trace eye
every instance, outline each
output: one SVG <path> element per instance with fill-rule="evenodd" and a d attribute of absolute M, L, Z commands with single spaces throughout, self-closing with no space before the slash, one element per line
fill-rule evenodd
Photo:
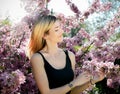
<path fill-rule="evenodd" d="M 57 32 L 58 32 L 58 28 L 57 30 L 54 31 Z"/>

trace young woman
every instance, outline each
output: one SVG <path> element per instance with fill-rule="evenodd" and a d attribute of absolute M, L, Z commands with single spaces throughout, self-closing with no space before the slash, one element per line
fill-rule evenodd
<path fill-rule="evenodd" d="M 70 94 L 71 91 L 71 94 L 78 94 L 92 84 L 101 80 L 105 77 L 104 76 L 102 73 L 99 73 L 99 77 L 94 77 L 94 79 L 91 79 L 91 75 L 90 74 L 86 72 L 82 73 L 77 77 L 76 78 L 74 74 L 75 68 L 75 55 L 71 52 L 66 50 L 60 49 L 57 44 L 63 40 L 63 30 L 61 29 L 61 25 L 60 21 L 54 16 L 48 15 L 47 16 L 43 16 L 39 18 L 38 22 L 35 24 L 31 35 L 29 47 L 30 58 L 33 74 L 37 85 L 41 93 L 42 94 Z"/>

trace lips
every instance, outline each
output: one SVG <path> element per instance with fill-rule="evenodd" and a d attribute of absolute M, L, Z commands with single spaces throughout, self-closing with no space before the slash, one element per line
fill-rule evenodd
<path fill-rule="evenodd" d="M 62 35 L 58 37 L 60 37 L 60 38 L 64 36 Z"/>

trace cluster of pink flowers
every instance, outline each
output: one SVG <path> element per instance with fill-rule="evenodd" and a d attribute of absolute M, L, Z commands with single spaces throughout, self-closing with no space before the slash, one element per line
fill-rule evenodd
<path fill-rule="evenodd" d="M 75 13 L 76 13 L 77 18 L 78 17 L 85 18 L 83 19 L 88 18 L 89 15 L 95 13 L 93 12 L 107 11 L 112 7 L 112 3 L 110 2 L 108 2 L 104 4 L 101 3 L 100 0 L 94 0 L 94 1 L 90 7 L 89 7 L 87 11 L 86 11 L 82 14 L 81 12 L 75 4 L 70 0 L 65 0 L 68 5 L 69 5 L 71 10 Z"/>
<path fill-rule="evenodd" d="M 17 70 L 10 72 L 12 73 L 5 72 L 1 74 L 0 75 L 0 83 L 1 93 L 0 91 L 1 94 L 5 94 L 9 93 L 10 94 L 14 94 L 17 90 L 18 92 L 19 87 L 20 89 L 21 84 L 24 84 L 26 79 L 26 78 L 22 72 L 18 69 Z"/>
<path fill-rule="evenodd" d="M 117 88 L 120 84 L 120 65 L 116 64 L 116 66 L 114 63 L 115 59 L 120 59 L 120 43 L 118 42 L 110 43 L 108 42 L 110 37 L 111 36 L 115 33 L 115 29 L 119 27 L 120 25 L 120 10 L 119 8 L 117 14 L 114 15 L 114 18 L 101 29 L 100 30 L 95 32 L 94 35 L 90 35 L 85 29 L 80 26 L 89 15 L 94 13 L 95 12 L 108 11 L 111 7 L 111 3 L 106 3 L 102 4 L 99 0 L 95 0 L 91 6 L 82 14 L 75 4 L 70 0 L 66 0 L 67 4 L 71 7 L 69 8 L 77 15 L 74 17 L 66 17 L 62 14 L 57 15 L 55 14 L 61 21 L 63 24 L 63 29 L 65 32 L 65 36 L 62 43 L 59 44 L 60 47 L 65 48 L 75 53 L 77 65 L 76 63 L 76 71 L 75 69 L 76 75 L 77 75 L 83 71 L 88 71 L 94 74 L 95 73 L 100 69 L 102 69 L 106 74 L 107 81 L 107 85 L 112 88 Z M 38 94 L 38 89 L 36 86 L 32 73 L 29 59 L 26 55 L 26 46 L 31 33 L 32 27 L 35 21 L 39 15 L 38 14 L 42 15 L 51 13 L 50 12 L 46 6 L 48 5 L 45 5 L 51 1 L 51 0 L 39 0 L 23 0 L 27 5 L 25 8 L 29 15 L 25 16 L 20 23 L 13 25 L 15 26 L 8 25 L 4 25 L 0 27 L 0 59 L 1 57 L 0 64 L 0 93 L 3 94 L 12 94 L 16 93 L 27 94 Z"/>

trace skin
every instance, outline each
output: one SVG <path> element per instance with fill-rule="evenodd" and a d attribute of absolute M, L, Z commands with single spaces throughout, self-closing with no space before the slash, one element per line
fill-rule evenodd
<path fill-rule="evenodd" d="M 30 58 L 33 73 L 36 83 L 39 89 L 42 94 L 58 94 L 59 91 L 59 94 L 65 94 L 69 91 L 72 90 L 71 94 L 79 94 L 79 93 L 87 88 L 91 85 L 90 83 L 90 79 L 91 75 L 90 74 L 86 72 L 82 73 L 76 78 L 72 81 L 70 82 L 73 84 L 73 88 L 71 88 L 67 85 L 69 84 L 64 85 L 64 86 L 53 89 L 51 89 L 50 90 L 49 85 L 46 73 L 44 68 L 44 64 L 43 59 L 40 54 L 36 53 L 31 57 L 31 60 Z M 56 69 L 61 69 L 65 67 L 66 61 L 65 61 L 66 56 L 63 50 L 59 48 L 57 44 L 63 40 L 63 30 L 61 29 L 59 21 L 56 21 L 52 28 L 49 31 L 49 33 L 44 35 L 43 37 L 46 41 L 46 45 L 40 52 L 43 54 L 47 61 L 49 61 L 49 64 Z M 72 66 L 73 71 L 75 71 L 75 64 L 76 64 L 75 60 L 75 56 L 72 52 L 68 51 Z M 98 82 L 96 81 L 102 80 L 98 78 L 95 82 L 93 79 L 93 83 Z"/>

